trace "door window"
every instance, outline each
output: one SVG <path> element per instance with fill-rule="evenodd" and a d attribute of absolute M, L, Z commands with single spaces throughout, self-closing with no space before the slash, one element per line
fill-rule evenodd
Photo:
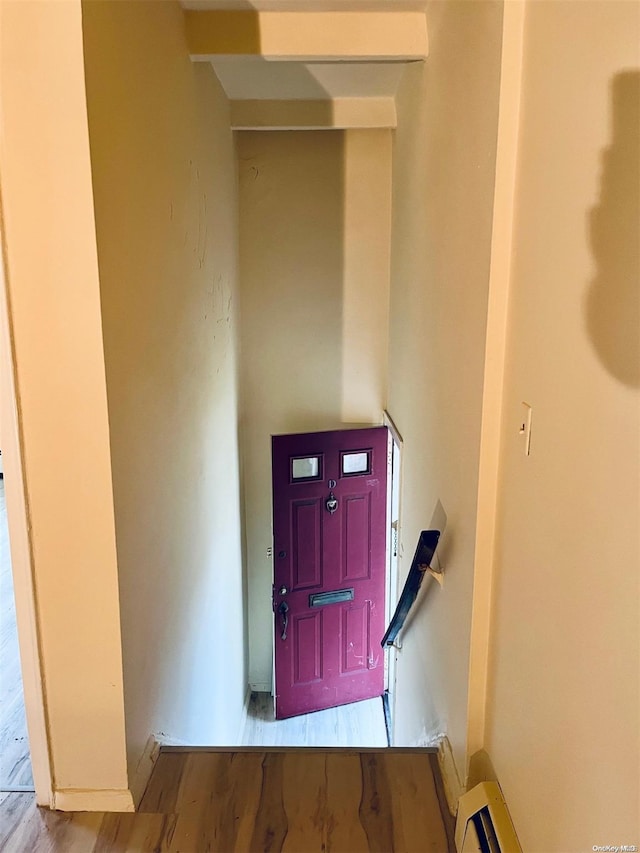
<path fill-rule="evenodd" d="M 341 455 L 341 472 L 342 476 L 369 474 L 371 470 L 370 459 L 370 451 L 343 452 Z"/>
<path fill-rule="evenodd" d="M 321 460 L 319 456 L 311 456 L 307 457 L 292 458 L 292 481 L 305 480 L 315 480 L 320 478 L 321 470 Z"/>

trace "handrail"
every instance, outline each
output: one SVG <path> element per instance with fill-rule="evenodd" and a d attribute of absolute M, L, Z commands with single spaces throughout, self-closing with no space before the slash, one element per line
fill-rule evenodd
<path fill-rule="evenodd" d="M 420 589 L 424 575 L 429 568 L 437 546 L 441 531 L 435 530 L 421 531 L 414 557 L 399 600 L 396 609 L 381 643 L 382 648 L 393 645 L 399 632 L 402 628 Z"/>

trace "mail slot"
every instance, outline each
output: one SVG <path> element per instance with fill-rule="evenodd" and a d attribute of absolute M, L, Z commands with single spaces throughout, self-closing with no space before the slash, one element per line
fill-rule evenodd
<path fill-rule="evenodd" d="M 315 607 L 354 600 L 354 588 L 337 590 L 313 594 L 309 595 L 309 607 Z"/>

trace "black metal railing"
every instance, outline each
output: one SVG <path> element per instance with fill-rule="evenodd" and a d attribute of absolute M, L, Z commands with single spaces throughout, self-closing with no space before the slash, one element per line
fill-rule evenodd
<path fill-rule="evenodd" d="M 403 626 L 417 596 L 426 572 L 430 567 L 440 536 L 440 531 L 436 530 L 421 531 L 416 550 L 404 587 L 393 616 L 386 632 L 381 642 L 382 647 L 393 645 L 399 633 Z"/>

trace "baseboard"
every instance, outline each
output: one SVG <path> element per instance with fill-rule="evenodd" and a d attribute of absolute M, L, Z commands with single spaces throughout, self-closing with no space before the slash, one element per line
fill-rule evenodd
<path fill-rule="evenodd" d="M 252 690 L 251 686 L 248 684 L 245 696 L 237 737 L 237 745 L 243 745 L 244 732 L 246 727 L 248 715 L 249 706 Z"/>
<path fill-rule="evenodd" d="M 391 748 L 392 742 L 392 725 L 390 699 L 389 692 L 385 691 L 382 696 L 382 702 L 387 742 L 387 746 Z"/>
<path fill-rule="evenodd" d="M 457 812 L 458 802 L 461 796 L 464 792 L 464 788 L 460 781 L 451 745 L 447 737 L 445 736 L 437 743 L 438 749 L 437 757 L 448 807 L 451 815 L 455 816 Z"/>
<path fill-rule="evenodd" d="M 155 736 L 158 741 L 160 748 L 169 747 L 189 747 L 194 745 L 186 741 L 171 737 L 163 733 L 159 733 Z"/>
<path fill-rule="evenodd" d="M 129 781 L 130 789 L 136 809 L 137 809 L 145 791 L 159 754 L 161 745 L 157 735 L 151 734 L 148 739 L 142 754 L 134 771 Z"/>
<path fill-rule="evenodd" d="M 153 737 L 157 746 L 157 750 L 168 748 L 177 749 L 198 749 L 203 748 L 210 749 L 225 748 L 229 747 L 234 748 L 241 745 L 247 718 L 252 689 L 253 688 L 249 685 L 246 691 L 236 735 L 234 739 L 229 740 L 225 738 L 221 742 L 205 744 L 182 740 L 171 736 L 161 732 L 156 733 Z"/>
<path fill-rule="evenodd" d="M 259 693 L 271 693 L 272 685 L 270 681 L 268 682 L 250 682 L 249 686 L 251 691 Z"/>
<path fill-rule="evenodd" d="M 53 810 L 68 812 L 134 812 L 135 808 L 132 794 L 129 789 L 58 789 L 53 791 L 51 806 Z"/>

